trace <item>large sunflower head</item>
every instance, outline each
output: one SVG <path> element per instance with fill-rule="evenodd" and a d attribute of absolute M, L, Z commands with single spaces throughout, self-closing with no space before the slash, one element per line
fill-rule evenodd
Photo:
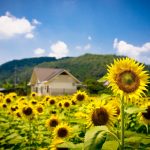
<path fill-rule="evenodd" d="M 147 103 L 143 104 L 145 105 L 140 106 L 146 110 L 144 112 L 140 112 L 138 115 L 140 116 L 140 120 L 143 124 L 148 125 L 150 125 L 150 102 Z"/>
<path fill-rule="evenodd" d="M 62 123 L 56 127 L 53 132 L 54 139 L 55 138 L 57 138 L 60 139 L 58 138 L 62 139 L 69 138 L 71 134 L 72 130 L 72 128 L 68 125 L 64 123 Z"/>
<path fill-rule="evenodd" d="M 132 59 L 128 58 L 124 58 L 116 60 L 115 59 L 114 64 L 109 65 L 108 68 L 107 79 L 109 83 L 109 85 L 108 86 L 112 88 L 113 92 L 118 95 L 125 96 L 130 98 L 134 97 L 137 98 L 144 94 L 144 90 L 148 90 L 146 88 L 148 81 L 148 77 L 149 79 L 147 72 L 142 69 L 144 69 L 144 65 L 139 63 Z"/>
<path fill-rule="evenodd" d="M 86 127 L 95 126 L 100 126 L 105 125 L 109 127 L 114 125 L 113 124 L 116 118 L 115 115 L 116 117 L 116 113 L 117 113 L 115 108 L 107 104 L 108 105 L 103 105 L 102 103 L 102 105 L 94 107 L 92 107 L 94 108 L 90 110 L 89 113 L 87 120 L 87 124 L 88 126 Z"/>

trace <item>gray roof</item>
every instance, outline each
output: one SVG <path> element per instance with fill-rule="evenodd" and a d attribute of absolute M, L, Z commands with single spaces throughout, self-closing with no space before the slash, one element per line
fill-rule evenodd
<path fill-rule="evenodd" d="M 34 71 L 37 77 L 40 82 L 45 81 L 47 81 L 51 79 L 57 75 L 58 74 L 62 73 L 64 70 L 64 69 L 49 68 L 34 68 Z"/>

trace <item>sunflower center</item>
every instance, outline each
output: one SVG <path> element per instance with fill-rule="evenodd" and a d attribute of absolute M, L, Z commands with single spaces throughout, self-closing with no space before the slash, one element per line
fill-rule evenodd
<path fill-rule="evenodd" d="M 92 117 L 92 121 L 95 126 L 104 125 L 106 125 L 109 119 L 109 115 L 107 111 L 104 107 L 99 107 L 101 108 L 96 108 L 93 112 Z"/>
<path fill-rule="evenodd" d="M 7 108 L 7 105 L 5 104 L 2 105 L 3 108 Z"/>
<path fill-rule="evenodd" d="M 77 100 L 79 101 L 83 101 L 84 99 L 84 95 L 80 94 L 77 95 Z"/>
<path fill-rule="evenodd" d="M 23 113 L 28 116 L 32 114 L 32 108 L 28 107 L 29 108 L 23 108 Z"/>
<path fill-rule="evenodd" d="M 52 105 L 55 104 L 55 100 L 51 99 L 53 100 L 50 100 L 50 104 Z"/>
<path fill-rule="evenodd" d="M 37 102 L 36 101 L 32 101 L 32 104 L 37 104 Z"/>
<path fill-rule="evenodd" d="M 58 133 L 58 137 L 63 138 L 67 136 L 68 134 L 68 130 L 65 128 L 63 127 L 59 129 L 57 135 Z"/>
<path fill-rule="evenodd" d="M 133 92 L 138 88 L 140 83 L 139 84 L 139 79 L 137 75 L 132 71 L 130 70 L 126 70 L 128 71 L 124 71 L 118 75 L 117 76 L 116 81 L 117 79 L 117 84 L 121 90 L 122 90 L 127 93 L 129 93 Z"/>
<path fill-rule="evenodd" d="M 38 107 L 37 110 L 40 114 L 41 113 L 43 112 L 43 108 L 42 107 Z"/>
<path fill-rule="evenodd" d="M 67 102 L 65 102 L 64 105 L 65 107 L 69 107 L 71 105 Z"/>
<path fill-rule="evenodd" d="M 17 118 L 18 116 L 20 119 L 21 116 L 19 112 L 17 112 L 16 116 L 17 114 Z"/>
<path fill-rule="evenodd" d="M 142 113 L 143 117 L 149 120 L 150 118 L 150 106 L 148 106 L 146 110 L 146 112 Z"/>
<path fill-rule="evenodd" d="M 6 101 L 6 103 L 10 103 L 11 102 L 10 98 L 7 98 Z"/>
<path fill-rule="evenodd" d="M 58 124 L 58 120 L 54 119 L 53 118 L 50 122 L 50 127 L 56 127 Z"/>

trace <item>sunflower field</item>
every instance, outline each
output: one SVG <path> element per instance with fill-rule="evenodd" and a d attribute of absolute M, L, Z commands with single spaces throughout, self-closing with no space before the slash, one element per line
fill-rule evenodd
<path fill-rule="evenodd" d="M 56 96 L 40 96 L 34 92 L 27 96 L 19 96 L 15 93 L 10 93 L 6 95 L 0 92 L 0 150 L 75 150 L 146 150 L 150 150 L 150 97 L 148 97 L 144 94 L 147 89 L 147 83 L 149 83 L 149 77 L 148 72 L 144 71 L 144 65 L 143 65 L 128 58 L 124 58 L 119 60 L 115 60 L 114 63 L 108 66 L 108 72 L 105 79 L 110 83 L 107 86 L 111 88 L 114 93 L 110 95 L 104 94 L 92 96 L 81 90 L 72 95 Z"/>

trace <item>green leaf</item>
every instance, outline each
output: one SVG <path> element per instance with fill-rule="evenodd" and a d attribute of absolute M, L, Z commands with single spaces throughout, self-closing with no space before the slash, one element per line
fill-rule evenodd
<path fill-rule="evenodd" d="M 145 112 L 145 108 L 134 107 L 130 107 L 126 109 L 125 112 L 129 114 L 137 113 L 141 112 Z"/>
<path fill-rule="evenodd" d="M 109 131 L 107 127 L 105 126 L 98 126 L 94 127 L 87 131 L 86 135 L 85 135 L 84 150 L 100 150 L 106 139 L 107 134 Z"/>
<path fill-rule="evenodd" d="M 103 145 L 102 150 L 117 150 L 119 146 L 118 142 L 116 141 L 106 141 Z"/>

